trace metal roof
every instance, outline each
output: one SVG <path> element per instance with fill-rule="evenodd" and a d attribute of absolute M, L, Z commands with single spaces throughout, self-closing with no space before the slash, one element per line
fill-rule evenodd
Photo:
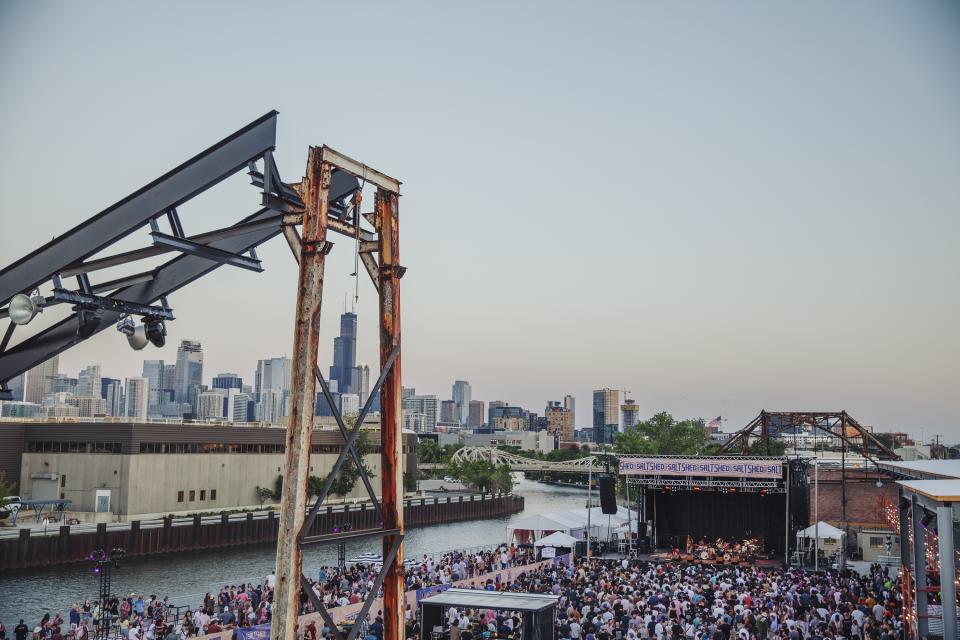
<path fill-rule="evenodd" d="M 558 601 L 558 596 L 528 593 L 503 592 L 453 588 L 421 601 L 422 605 L 452 606 L 470 608 L 517 611 L 540 611 L 551 607 L 555 607 Z"/>
<path fill-rule="evenodd" d="M 937 502 L 960 502 L 960 479 L 951 479 L 949 480 L 921 480 L 899 481 L 898 484 L 911 491 L 928 497 Z"/>
<path fill-rule="evenodd" d="M 878 463 L 881 468 L 903 476 L 919 480 L 932 479 L 960 479 L 960 460 L 917 460 L 915 461 L 882 461 Z"/>

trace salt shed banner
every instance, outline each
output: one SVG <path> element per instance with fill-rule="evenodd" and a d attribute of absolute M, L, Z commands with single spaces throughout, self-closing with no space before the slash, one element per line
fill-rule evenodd
<path fill-rule="evenodd" d="M 782 462 L 770 460 L 735 460 L 728 458 L 674 458 L 652 457 L 620 457 L 620 474 L 627 475 L 690 476 L 716 477 L 779 478 L 783 476 Z"/>

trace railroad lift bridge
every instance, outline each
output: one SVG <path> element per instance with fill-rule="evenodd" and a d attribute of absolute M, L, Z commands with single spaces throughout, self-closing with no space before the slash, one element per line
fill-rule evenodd
<path fill-rule="evenodd" d="M 167 324 L 174 321 L 175 294 L 186 285 L 224 266 L 255 272 L 264 270 L 255 248 L 283 234 L 299 266 L 292 360 L 291 399 L 287 430 L 285 479 L 280 508 L 272 639 L 294 639 L 302 587 L 337 640 L 354 640 L 362 625 L 354 625 L 347 635 L 341 633 L 302 573 L 302 546 L 354 539 L 380 539 L 384 565 L 359 615 L 364 619 L 382 587 L 385 640 L 404 640 L 401 432 L 400 280 L 406 270 L 399 263 L 399 181 L 327 146 L 309 147 L 305 177 L 289 184 L 281 178 L 274 158 L 278 112 L 271 111 L 196 155 L 150 183 L 0 270 L 0 399 L 11 399 L 10 380 L 105 330 L 115 327 L 135 350 L 166 344 Z M 347 237 L 379 296 L 380 375 L 356 421 L 348 425 L 337 412 L 328 385 L 316 363 L 326 255 L 333 247 L 328 231 Z M 353 460 L 382 524 L 375 529 L 345 533 L 307 534 L 347 457 Z M 229 227 L 195 233 L 203 218 L 181 216 L 182 206 L 225 180 L 245 172 L 258 196 L 255 210 Z M 332 408 L 345 444 L 315 504 L 308 504 L 307 487 L 311 433 L 318 386 Z M 381 399 L 381 457 L 382 499 L 376 495 L 355 447 L 364 419 L 378 394 Z M 132 237 L 145 239 L 145 247 L 120 251 L 115 245 Z M 364 191 L 372 192 L 372 209 L 363 211 Z M 136 267 L 158 257 L 162 260 L 153 268 Z"/>

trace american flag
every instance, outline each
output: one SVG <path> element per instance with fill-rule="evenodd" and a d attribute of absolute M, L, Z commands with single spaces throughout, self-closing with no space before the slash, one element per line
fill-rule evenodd
<path fill-rule="evenodd" d="M 716 418 L 710 421 L 706 425 L 708 429 L 715 429 L 719 430 L 721 426 L 722 418 L 721 416 L 717 416 Z"/>

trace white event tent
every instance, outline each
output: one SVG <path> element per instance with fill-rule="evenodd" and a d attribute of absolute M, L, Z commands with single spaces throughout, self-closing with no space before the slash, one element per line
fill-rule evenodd
<path fill-rule="evenodd" d="M 584 540 L 587 529 L 588 510 L 584 508 L 537 514 L 512 521 L 507 528 L 509 537 L 520 543 L 532 543 L 559 530 L 577 540 Z M 623 535 L 626 531 L 626 525 L 629 519 L 633 532 L 637 531 L 637 511 L 618 506 L 617 514 L 603 514 L 600 507 L 595 507 L 590 510 L 590 526 L 592 537 L 603 540 Z"/>

